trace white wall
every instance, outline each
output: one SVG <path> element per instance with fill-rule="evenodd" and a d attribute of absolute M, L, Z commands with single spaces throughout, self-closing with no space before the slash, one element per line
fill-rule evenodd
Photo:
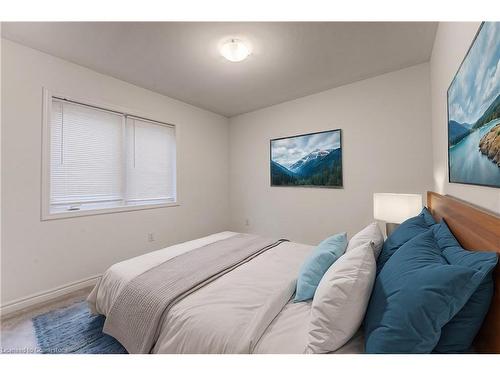
<path fill-rule="evenodd" d="M 430 100 L 429 65 L 425 63 L 409 68 L 263 109 L 230 119 L 230 190 L 231 224 L 234 230 L 287 238 L 301 242 L 314 244 L 335 232 L 347 231 L 351 234 L 373 220 L 372 205 L 372 193 L 377 192 L 391 192 L 424 193 L 432 187 L 432 148 L 430 118 Z M 331 129 L 342 128 L 343 150 L 344 189 L 295 188 L 291 187 L 270 187 L 269 166 L 269 140 L 274 138 Z"/>
<path fill-rule="evenodd" d="M 430 65 L 431 72 L 432 128 L 434 167 L 434 190 L 442 194 L 449 194 L 499 213 L 500 213 L 500 189 L 496 188 L 466 185 L 448 182 L 447 125 L 447 90 L 472 42 L 480 24 L 479 22 L 463 23 L 445 23 L 439 24 L 433 49 Z"/>
<path fill-rule="evenodd" d="M 6 40 L 2 40 L 2 222 L 2 306 L 14 300 L 35 294 L 101 273 L 112 263 L 178 242 L 202 236 L 227 229 L 229 216 L 228 191 L 228 120 L 223 117 L 95 72 L 65 61 Z M 154 119 L 176 124 L 178 133 L 178 190 L 181 206 L 40 222 L 42 86 L 75 97 L 91 98 L 98 102 L 110 103 L 137 111 Z M 147 232 L 155 232 L 156 242 L 147 242 Z"/>
<path fill-rule="evenodd" d="M 500 212 L 500 191 L 496 189 L 447 183 L 446 91 L 477 30 L 479 23 L 440 23 L 430 64 L 422 64 L 232 118 L 225 118 L 6 40 L 2 40 L 1 81 L 2 161 L 2 304 L 99 274 L 112 263 L 174 243 L 227 229 L 285 237 L 313 245 L 331 233 L 346 230 L 351 234 L 372 219 L 372 192 L 405 192 L 424 193 L 427 189 L 450 194 Z M 42 86 L 77 97 L 86 97 L 145 113 L 156 119 L 177 124 L 179 155 L 179 195 L 182 205 L 176 207 L 40 222 L 40 178 Z M 344 189 L 271 188 L 269 178 L 269 139 L 336 128 L 343 130 Z M 156 242 L 147 242 L 147 232 L 155 232 Z"/>

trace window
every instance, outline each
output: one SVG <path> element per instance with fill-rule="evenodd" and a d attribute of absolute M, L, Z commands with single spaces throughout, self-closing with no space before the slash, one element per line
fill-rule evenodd
<path fill-rule="evenodd" d="M 45 211 L 50 216 L 70 216 L 81 214 L 88 214 L 90 210 L 101 210 L 112 211 L 172 204 L 176 202 L 176 147 L 174 126 L 153 121 L 123 113 L 109 110 L 50 96 L 47 104 L 49 108 L 46 129 L 49 133 L 46 137 L 49 149 L 44 162 L 48 164 L 48 203 Z"/>

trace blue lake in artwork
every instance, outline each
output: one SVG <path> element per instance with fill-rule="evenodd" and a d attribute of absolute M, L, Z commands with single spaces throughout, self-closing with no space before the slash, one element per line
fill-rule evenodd
<path fill-rule="evenodd" d="M 452 182 L 467 183 L 477 183 L 485 185 L 500 186 L 500 168 L 485 155 L 482 154 L 479 149 L 479 143 L 482 137 L 494 126 L 500 122 L 500 119 L 495 119 L 469 134 L 458 143 L 449 149 L 450 176 L 452 176 Z"/>
<path fill-rule="evenodd" d="M 491 186 L 500 188 L 500 168 L 492 159 L 499 160 L 496 154 L 500 139 L 495 129 L 488 137 L 488 141 L 483 144 L 483 151 L 491 155 L 492 160 L 480 152 L 479 144 L 483 136 L 500 122 L 500 22 L 483 22 L 473 42 L 447 92 L 448 104 L 449 178 L 450 182 Z"/>

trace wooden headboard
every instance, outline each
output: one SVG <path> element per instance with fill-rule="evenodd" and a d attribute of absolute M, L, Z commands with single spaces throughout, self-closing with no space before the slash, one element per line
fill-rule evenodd
<path fill-rule="evenodd" d="M 427 192 L 427 207 L 435 218 L 437 220 L 444 218 L 453 234 L 464 248 L 472 251 L 476 250 L 491 251 L 500 254 L 500 216 L 461 200 L 450 196 L 445 196 L 432 192 Z M 495 291 L 488 314 L 474 343 L 474 348 L 476 352 L 485 353 L 500 353 L 500 266 L 497 266 L 494 275 L 494 279 Z"/>

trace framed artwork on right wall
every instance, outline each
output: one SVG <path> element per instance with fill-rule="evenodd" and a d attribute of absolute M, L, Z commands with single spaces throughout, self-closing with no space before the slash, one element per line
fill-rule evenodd
<path fill-rule="evenodd" d="M 448 116 L 448 153 L 449 183 L 456 183 L 480 185 L 500 188 L 500 33 L 498 22 L 483 22 L 479 29 L 447 92 Z"/>

